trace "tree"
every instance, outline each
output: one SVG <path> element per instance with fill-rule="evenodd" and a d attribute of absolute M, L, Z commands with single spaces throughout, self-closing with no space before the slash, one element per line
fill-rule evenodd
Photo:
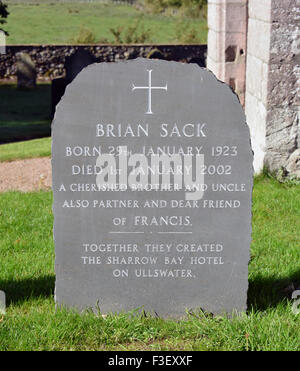
<path fill-rule="evenodd" d="M 0 0 L 0 25 L 2 25 L 6 23 L 6 19 L 9 14 L 9 12 L 7 10 L 7 5 L 5 4 Z M 0 27 L 0 31 L 4 32 L 7 36 L 8 34 L 5 30 Z"/>

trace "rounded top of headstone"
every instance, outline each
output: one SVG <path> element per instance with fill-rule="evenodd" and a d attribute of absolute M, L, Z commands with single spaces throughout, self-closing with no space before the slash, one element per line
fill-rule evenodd
<path fill-rule="evenodd" d="M 149 82 L 148 70 L 151 70 L 151 79 L 153 99 L 153 105 L 162 106 L 159 110 L 161 114 L 174 111 L 174 99 L 181 105 L 186 100 L 187 107 L 193 105 L 195 107 L 194 111 L 201 106 L 205 107 L 205 111 L 210 112 L 219 110 L 225 113 L 230 109 L 231 114 L 235 111 L 242 117 L 242 121 L 246 122 L 245 116 L 237 95 L 233 93 L 230 87 L 224 83 L 218 80 L 212 72 L 194 63 L 187 64 L 178 62 L 153 59 L 137 58 L 136 59 L 116 62 L 93 63 L 84 68 L 76 77 L 72 83 L 68 85 L 63 99 L 58 107 L 69 101 L 69 98 L 74 97 L 74 93 L 67 94 L 72 89 L 80 96 L 83 88 L 86 94 L 96 94 L 96 90 L 101 88 L 101 104 L 111 103 L 105 108 L 114 107 L 117 99 L 118 103 L 118 111 L 126 112 L 128 107 L 138 105 L 143 101 L 143 94 L 136 93 L 138 89 L 132 91 L 132 85 L 146 86 Z M 155 89 L 155 85 L 160 84 L 164 85 L 166 81 L 168 85 L 168 92 L 162 100 L 163 95 L 159 89 Z M 95 103 L 94 99 L 88 100 L 81 96 L 86 108 L 90 107 Z M 80 104 L 75 108 L 81 111 Z M 80 86 L 79 92 L 76 86 Z M 155 96 L 160 97 L 155 100 Z"/>

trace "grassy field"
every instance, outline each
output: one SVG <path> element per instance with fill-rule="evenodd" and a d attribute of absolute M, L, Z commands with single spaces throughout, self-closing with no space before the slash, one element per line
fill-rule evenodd
<path fill-rule="evenodd" d="M 36 89 L 25 91 L 18 90 L 15 84 L 0 84 L 0 143 L 6 143 L 10 142 L 49 136 L 51 132 L 50 121 L 51 88 L 50 84 L 39 84 Z"/>
<path fill-rule="evenodd" d="M 78 35 L 81 27 L 87 28 L 94 33 L 96 42 L 101 42 L 105 39 L 109 42 L 114 42 L 114 37 L 109 28 L 117 29 L 119 27 L 126 28 L 133 25 L 136 20 L 144 13 L 130 6 L 120 5 L 112 5 L 92 3 L 60 3 L 62 4 L 48 2 L 43 4 L 9 4 L 8 9 L 10 13 L 5 28 L 10 35 L 7 39 L 7 44 L 58 44 L 73 43 L 72 39 Z M 185 25 L 181 25 L 176 17 L 146 14 L 143 18 L 142 23 L 144 28 L 150 30 L 150 36 L 147 42 L 160 43 L 180 43 L 180 38 L 188 27 L 195 29 L 197 34 L 197 42 L 206 43 L 207 35 L 207 27 L 206 20 L 186 19 Z"/>
<path fill-rule="evenodd" d="M 261 176 L 255 180 L 253 199 L 253 239 L 249 269 L 248 314 L 231 320 L 221 317 L 213 318 L 202 313 L 195 316 L 190 316 L 181 321 L 164 320 L 155 318 L 134 317 L 129 314 L 109 315 L 104 319 L 89 313 L 80 315 L 71 311 L 61 310 L 56 311 L 53 298 L 54 282 L 54 251 L 52 233 L 52 192 L 45 192 L 24 194 L 16 192 L 4 193 L 0 195 L 0 259 L 1 263 L 0 278 L 0 289 L 6 291 L 8 302 L 7 315 L 0 319 L 0 350 L 207 350 L 299 350 L 300 317 L 294 314 L 291 309 L 292 304 L 285 289 L 293 283 L 296 288 L 300 283 L 300 187 L 279 183 L 271 178 Z"/>
<path fill-rule="evenodd" d="M 0 145 L 0 162 L 17 160 L 18 159 L 23 159 L 39 157 L 46 157 L 51 155 L 51 138 L 50 137 L 46 138 L 38 139 L 19 142 Z"/>

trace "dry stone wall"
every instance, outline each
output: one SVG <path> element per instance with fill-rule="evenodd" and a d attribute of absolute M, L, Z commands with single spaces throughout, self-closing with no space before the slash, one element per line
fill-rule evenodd
<path fill-rule="evenodd" d="M 206 65 L 206 45 L 80 45 L 76 46 L 72 45 L 47 45 L 43 46 L 31 45 L 16 45 L 14 46 L 6 46 L 6 55 L 0 55 L 0 78 L 8 78 L 16 75 L 16 68 L 17 54 L 20 52 L 28 53 L 36 66 L 38 78 L 49 77 L 54 78 L 63 76 L 65 72 L 64 68 L 65 58 L 73 54 L 77 49 L 87 49 L 100 62 L 108 62 L 126 59 L 133 59 L 139 57 L 155 57 L 159 56 L 162 59 L 178 61 L 190 63 L 191 62 L 197 63 L 203 67 Z"/>

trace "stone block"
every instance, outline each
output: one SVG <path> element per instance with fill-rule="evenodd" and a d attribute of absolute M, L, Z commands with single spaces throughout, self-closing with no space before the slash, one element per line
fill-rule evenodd
<path fill-rule="evenodd" d="M 270 63 L 287 64 L 285 63 L 296 64 L 300 64 L 300 29 L 291 24 L 284 27 L 284 25 L 274 25 L 273 23 L 271 32 L 270 49 Z"/>
<path fill-rule="evenodd" d="M 268 97 L 267 101 L 270 106 L 281 106 L 283 107 L 297 105 L 299 106 L 299 90 L 300 92 L 299 78 L 296 70 L 293 65 L 287 64 L 277 65 L 279 64 L 271 64 L 270 67 L 268 89 Z"/>
<path fill-rule="evenodd" d="M 270 51 L 270 41 L 271 25 L 265 22 L 253 19 L 249 19 L 248 26 L 248 33 L 247 52 L 252 55 L 260 59 L 266 63 L 270 62 L 269 61 Z"/>
<path fill-rule="evenodd" d="M 216 77 L 222 81 L 224 81 L 225 77 L 224 71 L 225 67 L 224 63 L 220 63 L 216 62 L 210 58 L 208 56 L 207 61 L 207 69 L 208 69 L 213 72 Z"/>
<path fill-rule="evenodd" d="M 258 100 L 262 100 L 262 79 L 263 62 L 259 59 L 249 54 L 248 53 L 247 62 L 247 67 L 246 84 L 246 88 L 252 95 L 256 96 Z"/>
<path fill-rule="evenodd" d="M 208 35 L 208 57 L 210 58 L 216 62 L 225 62 L 224 43 L 225 37 L 225 33 L 221 32 L 216 32 L 212 30 L 209 30 Z"/>
<path fill-rule="evenodd" d="M 265 106 L 253 95 L 246 89 L 245 104 L 245 108 L 247 123 L 250 129 L 252 147 L 254 152 L 254 160 L 253 164 L 255 173 L 259 173 L 262 171 L 264 164 L 264 159 L 266 148 L 265 149 L 266 141 L 266 118 L 267 112 Z"/>
<path fill-rule="evenodd" d="M 246 35 L 247 27 L 247 7 L 245 2 L 240 2 L 242 3 L 229 3 L 226 7 L 226 15 L 225 30 L 227 30 L 231 33 L 241 33 L 245 35 Z"/>
<path fill-rule="evenodd" d="M 221 12 L 221 7 L 218 5 L 208 2 L 207 15 L 208 28 L 217 32 L 223 29 L 224 28 L 222 24 L 223 20 L 223 15 Z"/>
<path fill-rule="evenodd" d="M 282 154 L 289 154 L 293 152 L 293 151 L 297 149 L 297 123 L 294 124 L 296 125 L 291 125 L 275 131 L 271 134 L 266 137 L 266 141 L 267 149 L 270 150 L 278 152 Z"/>
<path fill-rule="evenodd" d="M 271 21 L 271 1 L 269 0 L 249 0 L 248 5 L 249 18 L 259 20 L 270 23 Z"/>
<path fill-rule="evenodd" d="M 263 62 L 260 62 L 262 63 L 261 74 L 261 81 L 260 85 L 261 97 L 262 102 L 266 103 L 268 99 L 268 95 L 269 75 L 269 66 L 267 63 Z"/>
<path fill-rule="evenodd" d="M 272 0 L 271 13 L 271 21 L 274 23 L 278 23 L 278 24 L 287 26 L 291 24 L 293 24 L 300 21 L 300 4 L 299 0 Z"/>
<path fill-rule="evenodd" d="M 264 162 L 265 165 L 270 172 L 278 172 L 279 169 L 284 168 L 288 160 L 288 154 L 286 153 L 282 153 L 268 149 L 265 155 Z"/>
<path fill-rule="evenodd" d="M 286 170 L 288 171 L 289 175 L 293 175 L 299 178 L 300 178 L 300 149 L 296 149 L 288 159 L 287 161 Z"/>

